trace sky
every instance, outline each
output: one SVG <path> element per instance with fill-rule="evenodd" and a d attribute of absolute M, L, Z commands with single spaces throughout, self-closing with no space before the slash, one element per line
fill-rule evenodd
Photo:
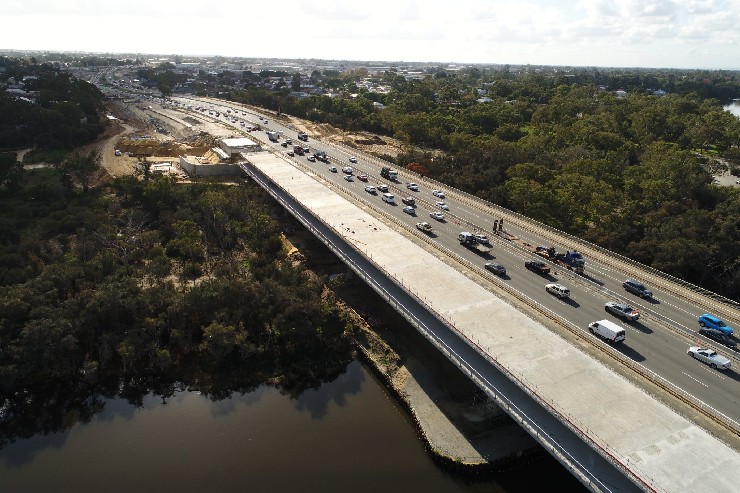
<path fill-rule="evenodd" d="M 122 53 L 238 56 L 248 58 L 272 58 L 502 64 L 723 69 L 740 70 L 740 0 L 585 0 L 575 1 L 513 0 L 343 0 L 216 0 L 3 0 L 0 49 L 104 52 Z"/>

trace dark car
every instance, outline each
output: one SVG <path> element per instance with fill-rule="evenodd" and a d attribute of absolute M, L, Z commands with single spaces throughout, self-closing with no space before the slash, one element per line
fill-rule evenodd
<path fill-rule="evenodd" d="M 490 271 L 497 275 L 502 275 L 500 276 L 506 275 L 506 270 L 504 266 L 502 264 L 489 262 L 484 265 L 485 268 Z"/>
<path fill-rule="evenodd" d="M 643 298 L 652 298 L 653 294 L 645 285 L 635 280 L 629 279 L 625 281 L 624 280 L 623 285 L 624 289 Z"/>
<path fill-rule="evenodd" d="M 530 270 L 534 272 L 542 275 L 550 273 L 550 268 L 543 262 L 530 260 L 525 262 L 525 267 Z"/>
<path fill-rule="evenodd" d="M 699 329 L 699 333 L 729 348 L 736 351 L 738 350 L 737 343 L 735 339 L 729 336 L 718 330 L 703 327 Z"/>

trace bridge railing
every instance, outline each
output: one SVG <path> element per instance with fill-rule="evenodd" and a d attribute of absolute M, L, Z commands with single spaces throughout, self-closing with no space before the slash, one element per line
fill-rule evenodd
<path fill-rule="evenodd" d="M 598 484 L 600 489 L 610 491 L 608 487 L 602 483 L 581 464 L 549 434 L 493 384 L 481 375 L 420 320 L 350 257 L 348 256 L 298 211 L 271 192 L 269 185 L 262 184 L 264 188 L 279 201 L 303 224 L 333 252 L 339 256 L 360 277 L 415 326 L 420 333 L 441 350 L 453 362 L 470 377 L 492 398 L 514 418 L 551 450 L 555 451 L 578 467 L 577 473 L 591 483 Z M 650 491 L 660 491 L 651 480 L 645 478 L 631 469 L 628 462 L 623 461 L 618 453 L 597 437 L 585 426 L 572 416 L 561 412 L 555 404 L 540 393 L 535 385 L 511 373 L 486 350 L 455 327 L 454 322 L 445 315 L 437 311 L 424 297 L 417 294 L 393 273 L 387 271 L 361 250 L 354 248 L 353 250 L 368 261 L 401 287 L 420 305 L 431 313 L 453 333 L 463 340 L 480 355 L 519 386 L 523 390 L 595 449 L 601 451 L 601 455 L 634 481 Z M 296 202 L 300 202 L 290 192 L 276 183 L 271 183 Z M 337 234 L 333 227 L 316 216 L 310 215 L 325 227 Z M 261 181 L 251 169 L 247 168 L 246 172 Z"/>

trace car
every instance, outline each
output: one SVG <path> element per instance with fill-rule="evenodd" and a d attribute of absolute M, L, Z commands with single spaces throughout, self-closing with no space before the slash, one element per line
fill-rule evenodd
<path fill-rule="evenodd" d="M 718 330 L 712 329 L 705 327 L 701 327 L 699 330 L 699 334 L 703 335 L 735 351 L 738 351 L 737 343 L 735 339 Z"/>
<path fill-rule="evenodd" d="M 368 181 L 368 175 L 364 174 L 361 174 L 356 177 L 361 181 L 366 182 Z"/>
<path fill-rule="evenodd" d="M 430 217 L 434 219 L 439 221 L 443 221 L 444 219 L 444 214 L 440 212 L 436 211 L 432 211 L 434 212 L 430 212 Z"/>
<path fill-rule="evenodd" d="M 346 181 L 350 182 L 354 181 L 353 176 L 351 175 L 344 175 L 343 177 Z"/>
<path fill-rule="evenodd" d="M 288 146 L 287 142 L 282 142 L 281 145 L 282 147 L 286 147 Z"/>
<path fill-rule="evenodd" d="M 449 209 L 448 205 L 444 202 L 443 202 L 439 201 L 441 202 L 436 202 L 436 206 L 441 209 L 448 211 L 449 211 Z"/>
<path fill-rule="evenodd" d="M 504 266 L 502 264 L 498 263 L 489 262 L 484 265 L 486 269 L 498 275 L 506 275 L 506 270 Z"/>
<path fill-rule="evenodd" d="M 357 163 L 357 158 L 353 156 L 350 156 L 349 158 L 349 162 L 353 163 Z"/>
<path fill-rule="evenodd" d="M 287 153 L 286 154 L 291 157 L 295 156 L 294 155 L 294 152 L 292 151 L 287 151 Z"/>
<path fill-rule="evenodd" d="M 292 139 L 289 138 L 285 140 L 286 143 L 290 145 L 291 143 L 292 145 Z"/>
<path fill-rule="evenodd" d="M 605 304 L 605 310 L 617 316 L 622 318 L 626 321 L 635 321 L 639 319 L 640 315 L 639 311 L 634 309 L 626 304 L 614 301 L 610 301 Z"/>
<path fill-rule="evenodd" d="M 115 156 L 121 156 L 122 154 L 123 153 L 119 150 L 115 150 L 115 153 L 114 151 Z"/>
<path fill-rule="evenodd" d="M 329 166 L 329 171 L 333 173 L 337 173 L 338 171 L 336 167 L 335 166 L 331 166 L 330 168 Z"/>
<path fill-rule="evenodd" d="M 377 192 L 377 190 L 375 186 L 369 185 L 364 187 L 365 191 L 372 194 L 376 194 Z"/>
<path fill-rule="evenodd" d="M 545 288 L 547 292 L 556 296 L 560 299 L 568 298 L 570 296 L 570 292 L 568 288 L 561 284 L 557 283 L 550 283 L 545 285 Z"/>
<path fill-rule="evenodd" d="M 347 166 L 342 168 L 343 173 L 350 175 L 352 175 L 354 171 L 352 167 Z"/>
<path fill-rule="evenodd" d="M 310 147 L 306 146 L 304 148 L 303 147 L 304 153 L 308 154 L 310 151 Z"/>
<path fill-rule="evenodd" d="M 701 327 L 707 327 L 716 330 L 720 331 L 726 335 L 730 335 L 734 332 L 733 328 L 726 325 L 722 320 L 715 316 L 710 314 L 703 314 L 698 317 L 698 322 Z"/>
<path fill-rule="evenodd" d="M 389 189 L 388 185 L 383 184 L 379 184 L 378 187 L 377 187 L 380 192 L 386 193 L 390 190 Z"/>
<path fill-rule="evenodd" d="M 316 160 L 316 158 L 312 155 L 308 155 L 307 158 L 307 160 L 311 162 L 315 162 Z"/>
<path fill-rule="evenodd" d="M 478 243 L 486 245 L 490 244 L 490 240 L 489 239 L 486 235 L 482 234 L 474 234 L 474 237 Z"/>
<path fill-rule="evenodd" d="M 415 199 L 411 197 L 403 197 L 402 200 L 403 203 L 410 206 L 414 206 L 415 204 Z"/>
<path fill-rule="evenodd" d="M 445 198 L 445 194 L 440 190 L 433 190 L 432 193 L 434 196 L 439 198 L 443 199 Z"/>
<path fill-rule="evenodd" d="M 265 124 L 268 124 L 269 122 L 266 118 L 264 121 Z"/>
<path fill-rule="evenodd" d="M 415 183 L 409 183 L 407 184 L 406 185 L 407 189 L 414 191 L 419 191 L 418 185 Z"/>
<path fill-rule="evenodd" d="M 526 268 L 534 272 L 542 275 L 550 273 L 550 269 L 545 263 L 540 261 L 531 260 L 525 262 L 525 268 Z"/>
<path fill-rule="evenodd" d="M 632 279 L 628 279 L 623 282 L 623 286 L 626 291 L 630 292 L 639 296 L 642 298 L 652 298 L 653 294 L 646 286 L 638 281 Z"/>
<path fill-rule="evenodd" d="M 688 355 L 716 369 L 725 370 L 730 368 L 731 364 L 730 360 L 711 349 L 694 346 L 690 346 L 687 352 Z"/>
<path fill-rule="evenodd" d="M 416 228 L 424 232 L 428 233 L 432 231 L 432 227 L 429 223 L 425 222 L 420 222 L 416 224 Z"/>
<path fill-rule="evenodd" d="M 406 206 L 403 208 L 403 212 L 408 214 L 411 215 L 415 215 L 416 213 L 415 209 L 413 207 L 409 206 Z"/>

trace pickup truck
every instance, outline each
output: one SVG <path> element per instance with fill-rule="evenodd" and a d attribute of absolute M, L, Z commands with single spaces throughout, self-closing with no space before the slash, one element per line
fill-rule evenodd
<path fill-rule="evenodd" d="M 418 222 L 420 223 L 416 223 L 416 228 L 420 230 L 421 231 L 428 233 L 432 231 L 432 226 L 427 222 Z"/>

